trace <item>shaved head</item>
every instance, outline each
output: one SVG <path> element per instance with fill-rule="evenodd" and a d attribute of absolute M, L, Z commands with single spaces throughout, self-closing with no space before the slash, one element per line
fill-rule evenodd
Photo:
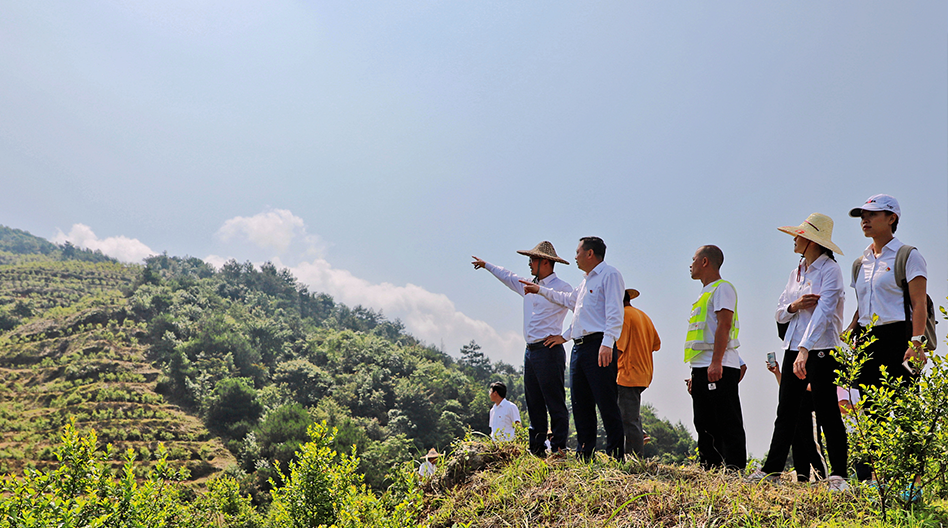
<path fill-rule="evenodd" d="M 724 260 L 724 255 L 722 250 L 716 246 L 712 245 L 707 245 L 700 247 L 697 254 L 699 259 L 704 257 L 708 258 L 709 262 L 715 269 L 719 270 L 723 264 Z"/>

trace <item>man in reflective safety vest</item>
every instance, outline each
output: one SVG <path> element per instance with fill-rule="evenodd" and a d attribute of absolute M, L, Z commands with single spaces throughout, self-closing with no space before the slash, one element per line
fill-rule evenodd
<path fill-rule="evenodd" d="M 738 338 L 737 294 L 733 286 L 721 278 L 720 268 L 724 260 L 723 252 L 715 245 L 701 246 L 695 253 L 691 267 L 691 278 L 702 282 L 703 288 L 700 296 L 693 306 L 685 346 L 685 362 L 690 362 L 692 369 L 692 394 L 695 429 L 698 435 L 699 460 L 705 469 L 722 466 L 743 470 L 746 465 L 746 443 L 738 387 L 740 376 L 740 358 L 737 352 Z"/>

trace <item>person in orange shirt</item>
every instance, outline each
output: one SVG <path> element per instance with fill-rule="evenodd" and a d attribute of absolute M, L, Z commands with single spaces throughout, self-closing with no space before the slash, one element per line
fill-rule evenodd
<path fill-rule="evenodd" d="M 625 452 L 641 456 L 643 451 L 644 435 L 640 414 L 641 394 L 650 384 L 653 376 L 653 362 L 652 353 L 660 348 L 660 338 L 651 320 L 645 313 L 631 305 L 631 301 L 640 295 L 636 289 L 626 289 L 624 296 L 624 320 L 621 334 L 615 345 L 619 349 L 617 383 L 617 399 L 622 419 L 625 438 Z"/>

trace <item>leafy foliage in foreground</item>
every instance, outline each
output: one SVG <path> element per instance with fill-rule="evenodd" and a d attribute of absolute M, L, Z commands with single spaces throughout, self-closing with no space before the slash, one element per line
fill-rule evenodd
<path fill-rule="evenodd" d="M 870 464 L 877 484 L 874 489 L 879 509 L 885 519 L 894 507 L 909 508 L 913 506 L 912 496 L 927 500 L 948 497 L 948 360 L 943 355 L 931 353 L 931 366 L 914 365 L 920 372 L 917 382 L 904 386 L 890 372 L 883 372 L 881 387 L 855 386 L 861 369 L 866 361 L 864 350 L 871 342 L 855 343 L 852 335 L 846 335 L 846 345 L 834 351 L 838 358 L 847 368 L 840 372 L 838 385 L 858 389 L 862 399 L 855 405 L 860 411 L 846 415 L 853 428 L 850 438 L 850 456 L 853 461 Z M 942 306 L 942 313 L 948 320 L 948 315 Z"/>
<path fill-rule="evenodd" d="M 274 484 L 273 500 L 267 512 L 258 513 L 249 497 L 240 495 L 237 481 L 226 475 L 209 481 L 206 492 L 197 494 L 180 483 L 187 477 L 183 471 L 171 469 L 163 450 L 159 450 L 157 462 L 142 473 L 136 466 L 136 453 L 129 449 L 124 455 L 124 466 L 116 475 L 110 470 L 111 446 L 100 449 L 95 431 L 80 436 L 72 423 L 66 426 L 56 454 L 59 467 L 47 471 L 27 470 L 22 477 L 8 476 L 4 479 L 0 504 L 0 528 L 28 527 L 33 528 L 150 527 L 181 528 L 312 528 L 330 526 L 341 528 L 371 526 L 383 528 L 412 526 L 416 523 L 422 497 L 411 467 L 405 467 L 394 476 L 395 484 L 380 497 L 366 486 L 357 470 L 359 460 L 351 454 L 337 453 L 332 447 L 335 431 L 320 423 L 309 427 L 310 441 L 301 446 L 298 459 L 290 463 L 285 485 Z"/>
<path fill-rule="evenodd" d="M 7 476 L 3 482 L 3 497 L 0 501 L 0 528 L 45 528 L 130 527 L 159 526 L 173 528 L 202 528 L 207 527 L 250 528 L 257 525 L 257 516 L 248 499 L 239 495 L 237 482 L 226 477 L 209 482 L 208 491 L 192 499 L 188 489 L 178 484 L 186 475 L 168 465 L 166 452 L 159 450 L 157 463 L 145 469 L 140 479 L 134 450 L 125 451 L 123 468 L 116 477 L 110 469 L 111 446 L 101 451 L 95 431 L 81 437 L 72 424 L 67 424 L 56 457 L 59 463 L 57 468 L 46 471 L 30 469 L 21 477 Z"/>

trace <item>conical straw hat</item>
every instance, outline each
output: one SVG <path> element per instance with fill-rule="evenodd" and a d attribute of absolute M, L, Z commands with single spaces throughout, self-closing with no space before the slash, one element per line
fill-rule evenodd
<path fill-rule="evenodd" d="M 804 222 L 798 226 L 789 226 L 779 227 L 778 230 L 793 236 L 800 236 L 806 239 L 814 242 L 843 256 L 841 249 L 831 240 L 834 222 L 830 217 L 819 213 L 812 213 Z"/>
<path fill-rule="evenodd" d="M 570 263 L 559 257 L 558 257 L 552 244 L 546 240 L 538 244 L 531 250 L 518 250 L 517 253 L 531 257 L 546 259 L 568 265 Z"/>
<path fill-rule="evenodd" d="M 438 458 L 443 456 L 443 455 L 437 452 L 435 448 L 431 448 L 427 454 L 423 457 L 420 458 L 425 459 L 427 459 L 425 460 Z"/>

